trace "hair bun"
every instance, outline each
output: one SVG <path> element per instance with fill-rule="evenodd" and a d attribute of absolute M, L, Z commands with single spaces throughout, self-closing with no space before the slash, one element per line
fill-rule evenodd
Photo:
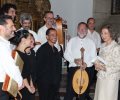
<path fill-rule="evenodd" d="M 19 30 L 13 34 L 15 34 L 15 36 L 14 37 L 10 39 L 10 42 L 15 45 L 18 45 L 21 41 L 22 38 L 27 38 L 29 34 L 30 33 L 26 30 L 22 29 L 23 30 Z"/>

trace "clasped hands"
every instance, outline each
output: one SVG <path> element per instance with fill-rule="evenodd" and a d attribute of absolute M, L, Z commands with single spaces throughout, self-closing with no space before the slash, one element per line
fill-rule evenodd
<path fill-rule="evenodd" d="M 95 70 L 99 71 L 100 70 L 106 71 L 106 69 L 105 64 L 102 63 L 98 60 L 97 59 L 94 63 L 95 67 Z"/>
<path fill-rule="evenodd" d="M 75 64 L 78 66 L 80 66 L 80 67 L 83 71 L 87 66 L 87 64 L 86 63 L 81 60 L 83 59 L 77 58 L 79 59 L 74 59 Z"/>
<path fill-rule="evenodd" d="M 20 90 L 26 87 L 31 94 L 32 92 L 32 94 L 36 92 L 34 91 L 36 91 L 34 86 L 31 80 L 29 85 L 26 81 L 26 78 L 25 80 L 24 78 L 23 83 L 21 87 L 19 87 L 19 91 Z"/>

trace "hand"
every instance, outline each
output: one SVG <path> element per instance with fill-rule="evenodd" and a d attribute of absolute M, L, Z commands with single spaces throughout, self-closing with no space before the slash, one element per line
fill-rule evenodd
<path fill-rule="evenodd" d="M 101 63 L 98 61 L 96 61 L 95 64 L 95 70 L 99 71 L 100 70 L 106 71 L 105 65 Z"/>
<path fill-rule="evenodd" d="M 34 87 L 32 79 L 30 81 L 30 87 Z"/>
<path fill-rule="evenodd" d="M 84 62 L 80 68 L 83 70 L 85 70 L 85 69 L 87 66 L 88 65 Z"/>
<path fill-rule="evenodd" d="M 28 90 L 29 92 L 33 94 L 34 92 L 35 94 L 35 88 L 30 86 L 29 85 Z"/>
<path fill-rule="evenodd" d="M 74 59 L 75 64 L 78 66 L 82 66 L 82 61 L 79 57 L 78 59 Z"/>
<path fill-rule="evenodd" d="M 35 87 L 33 87 L 35 86 L 31 87 L 32 93 L 35 93 Z"/>
<path fill-rule="evenodd" d="M 31 78 L 30 84 L 30 88 L 31 86 L 32 93 L 35 93 L 35 88 L 32 80 Z"/>
<path fill-rule="evenodd" d="M 25 86 L 23 82 L 22 85 L 22 86 L 17 89 L 20 90 L 24 88 Z"/>
<path fill-rule="evenodd" d="M 32 88 L 29 86 L 28 89 L 29 92 L 33 94 Z"/>

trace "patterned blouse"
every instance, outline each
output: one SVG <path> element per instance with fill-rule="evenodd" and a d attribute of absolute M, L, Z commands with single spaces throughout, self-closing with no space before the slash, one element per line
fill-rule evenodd
<path fill-rule="evenodd" d="M 101 71 L 103 70 L 98 71 L 98 75 L 97 73 L 98 78 L 107 79 L 120 79 L 120 45 L 119 45 L 114 41 L 112 41 L 110 45 L 106 45 L 105 43 L 102 44 L 99 55 L 102 59 L 103 57 L 103 60 L 105 60 L 107 64 L 106 64 L 105 68 L 106 66 L 106 71 Z"/>

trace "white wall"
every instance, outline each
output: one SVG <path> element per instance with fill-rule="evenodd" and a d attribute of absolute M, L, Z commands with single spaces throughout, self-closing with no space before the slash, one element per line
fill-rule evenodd
<path fill-rule="evenodd" d="M 54 16 L 59 15 L 64 19 L 67 20 L 68 28 L 68 32 L 71 36 L 75 36 L 76 34 L 76 28 L 78 23 L 82 21 L 85 21 L 85 23 L 88 18 L 93 16 L 93 0 L 50 0 L 51 4 L 51 9 L 54 13 L 56 15 Z"/>

